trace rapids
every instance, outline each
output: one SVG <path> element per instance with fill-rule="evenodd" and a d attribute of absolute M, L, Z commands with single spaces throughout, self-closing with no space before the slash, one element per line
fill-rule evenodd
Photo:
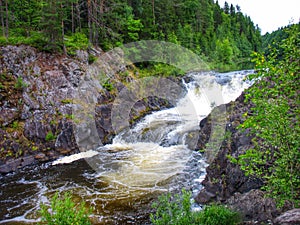
<path fill-rule="evenodd" d="M 193 138 L 199 129 L 199 122 L 210 113 L 213 107 L 236 99 L 250 84 L 243 81 L 245 75 L 254 71 L 239 71 L 222 74 L 212 72 L 204 74 L 195 72 L 187 75 L 191 81 L 181 80 L 186 88 L 186 95 L 180 99 L 175 107 L 152 113 L 143 118 L 134 126 L 121 131 L 114 139 L 113 143 L 56 160 L 37 167 L 26 167 L 15 173 L 11 173 L 1 177 L 0 192 L 0 224 L 36 224 L 39 220 L 38 211 L 41 203 L 48 204 L 51 197 L 56 192 L 71 191 L 76 202 L 84 201 L 93 208 L 92 221 L 96 224 L 149 224 L 149 214 L 151 210 L 151 204 L 159 195 L 168 191 L 179 192 L 183 187 L 196 193 L 201 189 L 201 182 L 205 176 L 205 169 L 207 165 L 201 154 L 193 148 Z M 204 89 L 212 85 L 211 79 L 215 80 L 214 84 L 220 89 L 223 97 L 221 101 L 210 99 L 210 92 L 203 93 Z"/>

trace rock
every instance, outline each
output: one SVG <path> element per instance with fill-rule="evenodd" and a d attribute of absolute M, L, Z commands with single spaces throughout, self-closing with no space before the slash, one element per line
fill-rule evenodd
<path fill-rule="evenodd" d="M 275 222 L 275 225 L 300 225 L 300 208 L 296 208 L 285 212 L 276 218 L 274 222 Z"/>
<path fill-rule="evenodd" d="M 35 159 L 42 160 L 47 156 L 43 153 L 39 153 L 35 155 Z"/>
<path fill-rule="evenodd" d="M 225 131 L 228 137 L 222 142 L 220 149 L 207 168 L 207 173 L 206 177 L 202 183 L 205 188 L 199 194 L 200 196 L 195 199 L 200 203 L 207 203 L 199 201 L 202 199 L 209 199 L 212 201 L 225 201 L 232 196 L 235 192 L 245 193 L 253 189 L 258 189 L 263 185 L 262 180 L 258 178 L 245 176 L 238 165 L 231 163 L 227 156 L 230 155 L 236 157 L 247 149 L 251 148 L 253 146 L 251 142 L 251 137 L 248 132 L 242 132 L 236 128 L 243 120 L 243 113 L 248 112 L 250 107 L 248 104 L 244 103 L 244 93 L 235 102 L 231 102 L 226 105 L 227 118 Z M 200 128 L 199 139 L 197 149 L 205 149 L 205 146 L 209 139 L 211 134 L 212 118 L 212 114 L 211 114 L 199 123 Z M 215 108 L 213 112 L 219 110 L 220 106 Z"/>
<path fill-rule="evenodd" d="M 0 173 L 7 173 L 18 170 L 18 169 L 23 167 L 26 166 L 36 163 L 36 162 L 33 156 L 28 156 L 24 157 L 21 157 L 17 159 L 11 159 L 5 162 L 7 163 L 0 165 Z"/>
<path fill-rule="evenodd" d="M 0 82 L 5 87 L 0 89 L 0 173 L 6 173 L 31 163 L 42 162 L 78 152 L 80 147 L 94 148 L 102 144 L 111 143 L 115 133 L 112 124 L 112 107 L 119 93 L 126 86 L 117 80 L 116 72 L 127 70 L 121 52 L 112 52 L 104 55 L 102 50 L 97 48 L 91 48 L 88 53 L 84 51 L 77 51 L 75 59 L 68 56 L 38 52 L 34 47 L 22 46 L 8 46 L 0 47 Z M 172 106 L 169 102 L 152 95 L 138 100 L 130 110 L 127 116 L 129 126 L 133 125 L 138 119 L 153 111 Z M 72 114 L 77 101 L 71 101 L 79 86 L 83 92 L 95 87 L 90 97 L 96 101 L 95 105 L 90 106 L 95 108 L 95 117 L 90 121 L 82 121 Z M 99 74 L 103 74 L 104 79 L 110 78 L 115 88 L 111 93 L 105 90 L 94 79 L 99 78 Z M 101 56 L 101 60 L 96 60 L 93 64 L 88 65 L 89 54 L 96 57 Z M 21 79 L 22 87 L 15 87 Z M 178 78 L 173 78 L 173 83 L 181 80 Z M 178 96 L 179 90 L 171 89 Z M 162 82 L 156 85 L 166 86 Z M 83 78 L 86 85 L 82 85 Z M 133 82 L 132 78 L 128 82 Z M 23 157 L 23 161 L 18 161 Z"/>
<path fill-rule="evenodd" d="M 278 215 L 280 211 L 277 209 L 274 199 L 264 197 L 264 192 L 260 190 L 252 190 L 248 192 L 243 194 L 237 192 L 231 197 L 226 201 L 226 206 L 227 205 L 234 210 L 240 212 L 242 216 L 244 221 L 250 221 L 254 223 L 267 223 L 269 222 Z"/>
<path fill-rule="evenodd" d="M 210 200 L 212 199 L 217 195 L 214 193 L 209 192 L 205 189 L 204 189 L 202 190 L 201 190 L 199 194 L 195 197 L 196 202 L 204 204 L 206 204 L 212 201 Z"/>

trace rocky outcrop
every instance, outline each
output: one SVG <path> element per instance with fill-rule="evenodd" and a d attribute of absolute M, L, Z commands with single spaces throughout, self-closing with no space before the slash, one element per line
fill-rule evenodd
<path fill-rule="evenodd" d="M 225 138 L 223 141 L 219 151 L 214 159 L 207 168 L 207 174 L 205 179 L 203 182 L 204 189 L 199 194 L 196 199 L 199 203 L 206 203 L 213 200 L 220 201 L 224 201 L 231 197 L 235 192 L 246 193 L 252 189 L 256 189 L 262 186 L 262 180 L 254 177 L 246 177 L 237 164 L 231 163 L 227 156 L 230 155 L 235 157 L 253 146 L 251 142 L 251 137 L 248 131 L 242 132 L 236 128 L 244 119 L 243 114 L 249 111 L 249 105 L 244 102 L 244 93 L 234 102 L 228 103 L 226 106 L 226 119 Z M 198 149 L 205 149 L 205 146 L 209 139 L 211 127 L 211 113 L 207 118 L 200 122 L 200 136 L 198 144 Z M 218 108 L 214 109 L 218 111 Z"/>
<path fill-rule="evenodd" d="M 244 132 L 236 128 L 244 121 L 243 114 L 248 113 L 250 110 L 251 105 L 245 102 L 245 96 L 243 93 L 235 102 L 231 102 L 226 105 L 226 129 L 225 137 L 222 143 L 219 151 L 207 168 L 207 175 L 202 183 L 204 188 L 200 192 L 195 198 L 196 201 L 201 204 L 206 204 L 213 201 L 221 202 L 238 211 L 243 215 L 245 221 L 249 221 L 245 224 L 260 224 L 264 222 L 267 223 L 274 220 L 273 219 L 281 212 L 277 210 L 274 200 L 264 197 L 264 193 L 258 189 L 263 185 L 263 180 L 257 177 L 245 176 L 245 175 L 238 165 L 231 163 L 227 156 L 237 157 L 248 149 L 253 148 L 252 138 L 248 129 Z M 212 120 L 211 114 L 209 116 L 200 122 L 200 136 L 198 144 L 198 149 L 205 149 L 211 132 Z"/>
<path fill-rule="evenodd" d="M 115 63 L 119 60 L 114 60 L 115 55 L 105 55 L 102 63 L 94 65 L 88 65 L 88 54 L 102 57 L 103 52 L 98 49 L 91 49 L 89 53 L 80 50 L 74 59 L 67 56 L 40 52 L 30 46 L 8 46 L 0 48 L 0 152 L 0 173 L 6 173 L 27 165 L 55 159 L 63 155 L 79 152 L 74 133 L 74 123 L 80 122 L 75 119 L 72 110 L 75 103 L 71 100 L 82 79 L 89 79 L 89 73 L 95 76 L 102 73 L 108 73 L 111 84 L 109 92 L 104 86 L 98 85 L 96 96 L 97 101 L 95 105 L 95 121 L 100 143 L 110 143 L 115 134 L 111 124 L 111 112 L 113 101 L 120 90 L 125 87 L 113 74 L 119 71 L 125 72 L 126 67 L 121 63 Z M 150 97 L 146 99 L 142 99 L 135 104 L 130 114 L 130 122 L 132 123 L 139 118 L 149 112 L 164 107 L 168 107 L 168 103 L 160 99 Z M 130 76 L 125 82 L 129 82 L 134 79 Z M 110 60 L 114 62 L 111 66 L 106 60 Z M 100 71 L 98 66 L 102 66 Z"/>

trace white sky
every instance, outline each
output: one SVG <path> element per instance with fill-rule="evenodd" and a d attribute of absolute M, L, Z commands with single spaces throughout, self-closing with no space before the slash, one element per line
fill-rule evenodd
<path fill-rule="evenodd" d="M 229 3 L 229 7 L 231 3 L 235 6 L 238 5 L 241 7 L 241 11 L 246 15 L 250 16 L 255 25 L 257 24 L 261 29 L 262 34 L 265 34 L 267 32 L 271 33 L 279 28 L 290 24 L 293 18 L 293 23 L 299 22 L 300 18 L 300 0 L 226 0 Z M 225 2 L 224 0 L 218 0 L 220 6 L 223 7 Z"/>

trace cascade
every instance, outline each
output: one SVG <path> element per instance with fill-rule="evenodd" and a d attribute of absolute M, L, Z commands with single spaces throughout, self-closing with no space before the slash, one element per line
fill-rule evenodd
<path fill-rule="evenodd" d="M 245 75 L 254 71 L 239 71 L 222 74 L 212 72 L 204 74 L 195 72 L 188 74 L 190 82 L 182 81 L 186 89 L 186 95 L 180 99 L 175 107 L 151 113 L 143 118 L 134 126 L 123 130 L 115 136 L 112 143 L 89 151 L 62 158 L 34 169 L 30 168 L 25 168 L 17 174 L 11 174 L 1 178 L 0 205 L 0 224 L 25 224 L 29 222 L 37 222 L 37 212 L 41 203 L 48 203 L 51 195 L 57 191 L 71 191 L 77 200 L 85 200 L 89 206 L 94 207 L 93 216 L 93 221 L 98 224 L 139 223 L 147 224 L 151 203 L 158 195 L 168 191 L 179 192 L 182 188 L 186 188 L 196 193 L 201 189 L 201 182 L 205 175 L 206 162 L 201 154 L 193 149 L 191 138 L 199 129 L 199 122 L 208 115 L 215 106 L 234 100 L 251 84 L 244 81 Z M 224 102 L 214 102 L 202 91 L 212 83 L 212 78 L 221 90 Z M 82 158 L 96 161 L 97 171 L 93 170 Z M 188 104 L 192 104 L 193 110 Z"/>

